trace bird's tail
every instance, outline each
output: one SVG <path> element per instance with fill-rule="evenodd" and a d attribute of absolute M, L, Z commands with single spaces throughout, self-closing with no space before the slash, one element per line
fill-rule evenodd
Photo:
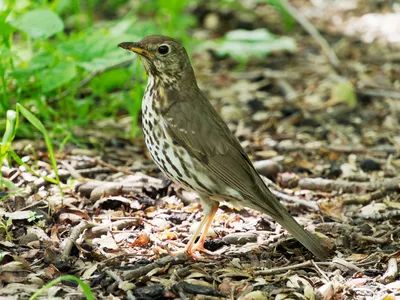
<path fill-rule="evenodd" d="M 328 245 L 326 241 L 308 232 L 288 213 L 284 207 L 281 208 L 284 210 L 280 210 L 281 219 L 280 217 L 274 219 L 290 233 L 302 244 L 310 251 L 320 260 L 326 260 L 329 255 L 329 249 Z"/>

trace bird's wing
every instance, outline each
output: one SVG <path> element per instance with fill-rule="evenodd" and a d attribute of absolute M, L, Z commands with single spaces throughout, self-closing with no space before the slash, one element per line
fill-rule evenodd
<path fill-rule="evenodd" d="M 250 201 L 252 205 L 245 205 L 265 212 L 274 217 L 280 218 L 283 207 L 280 205 L 279 201 L 275 198 L 264 184 L 240 144 L 203 94 L 198 90 L 194 98 L 189 101 L 185 92 L 180 93 L 179 98 L 174 100 L 167 109 L 164 109 L 162 113 L 167 131 L 174 141 L 187 150 L 191 156 L 202 162 L 206 169 L 218 179 L 225 183 L 229 187 L 234 189 L 242 195 L 243 199 Z M 167 97 L 172 97 L 172 95 L 167 95 Z M 193 97 L 193 93 L 189 96 Z"/>
<path fill-rule="evenodd" d="M 162 113 L 167 132 L 173 139 L 177 143 L 188 151 L 192 157 L 201 161 L 207 170 L 227 186 L 242 194 L 239 200 L 246 201 L 243 205 L 268 214 L 284 227 L 305 246 L 321 260 L 327 259 L 329 251 L 326 242 L 307 232 L 298 224 L 266 186 L 256 171 L 239 143 L 202 93 L 199 91 L 194 95 L 181 90 L 178 97 L 174 92 L 175 99 Z M 188 101 L 189 97 L 195 97 Z M 230 196 L 222 194 L 220 196 Z"/>

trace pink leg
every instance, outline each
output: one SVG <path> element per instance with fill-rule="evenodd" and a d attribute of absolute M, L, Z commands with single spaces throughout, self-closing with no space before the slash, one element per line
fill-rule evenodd
<path fill-rule="evenodd" d="M 204 243 L 207 236 L 208 231 L 213 221 L 213 219 L 217 211 L 220 203 L 215 201 L 209 202 L 201 201 L 204 209 L 204 216 L 201 222 L 199 227 L 191 238 L 185 249 L 185 253 L 192 255 L 196 251 L 205 251 L 204 247 Z M 200 237 L 198 242 L 194 245 L 193 245 L 196 239 L 199 235 L 202 230 L 202 233 Z"/>

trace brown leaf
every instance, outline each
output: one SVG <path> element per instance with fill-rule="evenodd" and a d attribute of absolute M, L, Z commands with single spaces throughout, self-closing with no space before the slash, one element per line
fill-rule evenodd
<path fill-rule="evenodd" d="M 142 233 L 137 237 L 135 241 L 129 244 L 130 247 L 142 247 L 148 244 L 150 240 L 149 236 L 145 233 Z"/>

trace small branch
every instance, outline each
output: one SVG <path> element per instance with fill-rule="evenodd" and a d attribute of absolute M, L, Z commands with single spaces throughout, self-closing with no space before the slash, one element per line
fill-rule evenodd
<path fill-rule="evenodd" d="M 123 283 L 122 279 L 114 272 L 110 270 L 106 270 L 105 273 L 109 276 L 115 281 L 118 286 Z M 127 295 L 127 299 L 131 300 L 135 300 L 137 298 L 133 295 L 132 290 L 128 290 L 126 291 Z"/>
<path fill-rule="evenodd" d="M 400 178 L 395 178 L 381 182 L 355 182 L 340 180 L 333 180 L 321 178 L 304 178 L 299 181 L 299 187 L 303 189 L 325 191 L 323 192 L 340 191 L 346 193 L 356 193 L 362 191 L 375 191 L 383 188 L 391 191 L 395 191 L 400 190 Z M 345 204 L 351 204 L 350 200 Z"/>
<path fill-rule="evenodd" d="M 379 97 L 391 98 L 396 99 L 400 99 L 400 91 L 396 90 L 392 90 L 386 89 L 388 90 L 382 89 L 371 89 L 359 88 L 355 91 L 358 93 L 364 95 Z"/>
<path fill-rule="evenodd" d="M 389 259 L 388 263 L 388 267 L 385 273 L 379 280 L 381 282 L 385 284 L 389 283 L 394 281 L 394 280 L 397 276 L 398 272 L 398 268 L 397 259 L 394 257 L 393 257 Z"/>
<path fill-rule="evenodd" d="M 341 259 L 335 259 L 331 262 L 317 262 L 309 261 L 311 260 L 298 264 L 294 265 L 290 265 L 283 267 L 275 268 L 266 270 L 262 270 L 256 271 L 253 273 L 256 275 L 270 275 L 283 272 L 289 271 L 294 269 L 310 267 L 323 266 L 332 266 L 337 268 L 339 266 L 343 266 L 347 268 L 348 269 L 359 271 L 363 271 L 364 270 L 360 268 L 349 262 L 345 261 Z M 316 268 L 318 272 L 322 272 L 323 271 L 319 269 L 321 268 Z M 326 279 L 327 277 L 325 274 L 324 278 Z"/>
<path fill-rule="evenodd" d="M 289 271 L 295 269 L 303 268 L 308 267 L 312 267 L 313 265 L 311 261 L 308 261 L 294 265 L 289 265 L 284 267 L 272 268 L 273 269 L 255 271 L 254 274 L 257 275 L 263 275 L 261 276 L 276 274 L 274 273 L 279 273 Z"/>
<path fill-rule="evenodd" d="M 315 202 L 309 201 L 290 195 L 285 194 L 276 190 L 271 190 L 271 191 L 277 198 L 293 203 L 306 207 L 314 211 L 319 211 L 319 207 L 318 206 Z"/>
<path fill-rule="evenodd" d="M 372 202 L 372 201 L 380 199 L 384 197 L 388 194 L 392 192 L 400 191 L 400 181 L 398 184 L 390 182 L 390 183 L 371 193 L 361 195 L 353 197 L 348 199 L 344 199 L 343 204 L 347 205 L 352 204 L 359 204 L 366 205 Z"/>
<path fill-rule="evenodd" d="M 312 24 L 312 23 L 307 20 L 297 9 L 290 4 L 288 0 L 280 0 L 281 5 L 284 7 L 287 12 L 289 12 L 292 17 L 309 33 L 320 46 L 332 65 L 337 68 L 339 66 L 340 62 L 338 58 L 333 50 L 325 39 Z"/>
<path fill-rule="evenodd" d="M 123 280 L 132 280 L 140 277 L 145 275 L 156 268 L 160 268 L 164 267 L 168 265 L 173 265 L 182 264 L 186 262 L 189 258 L 189 256 L 183 253 L 181 253 L 175 256 L 166 256 L 159 259 L 154 262 L 131 271 L 129 271 L 123 274 L 122 277 Z"/>
<path fill-rule="evenodd" d="M 354 240 L 358 240 L 366 242 L 373 244 L 389 244 L 390 242 L 390 238 L 388 237 L 381 237 L 365 236 L 359 233 L 353 233 L 350 237 Z"/>
<path fill-rule="evenodd" d="M 62 254 L 62 258 L 63 260 L 67 260 L 70 255 L 73 246 L 83 231 L 88 228 L 93 227 L 93 224 L 91 224 L 85 221 L 81 221 L 77 226 L 72 229 L 70 236 L 66 241 L 65 244 Z"/>
<path fill-rule="evenodd" d="M 264 182 L 273 194 L 279 199 L 283 200 L 303 206 L 311 209 L 315 211 L 319 211 L 319 207 L 318 206 L 315 202 L 311 202 L 291 195 L 288 195 L 280 191 L 279 192 L 279 187 L 271 180 L 268 178 L 264 176 L 260 175 Z"/>
<path fill-rule="evenodd" d="M 329 278 L 324 271 L 322 271 L 318 265 L 317 264 L 317 263 L 312 260 L 313 261 L 311 261 L 314 267 L 321 275 L 326 281 L 327 282 L 329 282 Z"/>
<path fill-rule="evenodd" d="M 357 272 L 363 272 L 364 270 L 355 265 L 354 264 L 339 258 L 334 258 L 336 259 L 333 259 L 332 263 L 338 264 L 347 268 L 353 270 Z"/>
<path fill-rule="evenodd" d="M 97 164 L 102 165 L 100 166 L 106 167 L 112 170 L 117 172 L 121 172 L 127 175 L 133 175 L 136 173 L 128 170 L 126 170 L 116 167 L 101 160 L 96 160 Z"/>

